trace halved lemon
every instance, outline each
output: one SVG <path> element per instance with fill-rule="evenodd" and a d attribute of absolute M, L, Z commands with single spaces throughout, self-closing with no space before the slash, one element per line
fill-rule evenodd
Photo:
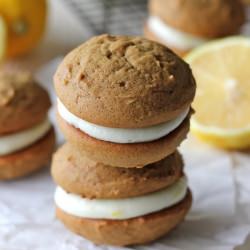
<path fill-rule="evenodd" d="M 197 91 L 193 106 L 196 112 L 191 120 L 191 131 L 201 139 L 217 146 L 229 149 L 242 149 L 250 147 L 250 38 L 244 37 L 232 37 L 210 42 L 194 50 L 187 55 L 185 59 L 190 65 L 193 71 L 197 84 Z"/>

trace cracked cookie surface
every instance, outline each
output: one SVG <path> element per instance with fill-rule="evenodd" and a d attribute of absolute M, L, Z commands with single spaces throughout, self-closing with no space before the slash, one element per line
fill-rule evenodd
<path fill-rule="evenodd" d="M 12 133 L 30 128 L 35 125 L 43 121 L 46 116 L 51 104 L 48 93 L 40 86 L 35 82 L 30 73 L 26 72 L 19 72 L 13 73 L 1 72 L 0 75 L 0 135 Z"/>
<path fill-rule="evenodd" d="M 148 165 L 143 168 L 129 168 L 113 167 L 93 160 L 87 157 L 70 144 L 66 143 L 53 155 L 52 175 L 56 183 L 68 192 L 78 194 L 84 197 L 93 198 L 105 199 L 109 198 L 112 199 L 133 197 L 156 191 L 171 185 L 179 179 L 183 174 L 183 164 L 181 156 L 177 151 L 160 161 Z"/>
<path fill-rule="evenodd" d="M 188 107 L 193 99 L 195 92 L 195 83 L 189 66 L 180 58 L 164 46 L 140 37 L 100 35 L 91 39 L 77 48 L 67 55 L 59 67 L 54 77 L 55 87 L 58 97 L 69 110 L 78 117 L 93 123 L 108 127 L 117 127 L 128 128 L 145 127 L 168 121 L 176 117 Z"/>

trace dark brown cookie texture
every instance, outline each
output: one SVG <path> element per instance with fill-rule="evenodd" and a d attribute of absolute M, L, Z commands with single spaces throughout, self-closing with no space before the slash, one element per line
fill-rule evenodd
<path fill-rule="evenodd" d="M 143 244 L 151 242 L 163 236 L 176 227 L 184 218 L 191 206 L 192 200 L 191 192 L 188 192 L 185 198 L 177 204 L 169 208 L 154 213 L 130 219 L 122 220 L 89 219 L 74 216 L 67 213 L 57 207 L 56 213 L 58 218 L 72 231 L 92 241 L 97 244 L 101 244 L 121 246 Z"/>
<path fill-rule="evenodd" d="M 113 167 L 93 161 L 82 154 L 68 143 L 60 148 L 53 156 L 52 169 L 52 175 L 56 183 L 68 192 L 90 198 L 111 199 L 133 197 L 156 191 L 160 189 L 168 187 L 178 180 L 183 174 L 182 170 L 183 164 L 180 154 L 177 151 L 166 158 L 160 161 L 141 168 L 123 168 Z"/>
<path fill-rule="evenodd" d="M 78 117 L 89 122 L 107 127 L 128 128 L 133 128 L 146 127 L 164 122 L 173 119 L 186 109 L 193 100 L 195 92 L 195 82 L 189 67 L 186 63 L 169 49 L 160 44 L 141 37 L 119 36 L 102 35 L 94 37 L 81 45 L 66 56 L 56 72 L 54 78 L 56 92 L 59 98 L 69 111 Z"/>
<path fill-rule="evenodd" d="M 176 29 L 198 36 L 206 38 L 213 38 L 226 36 L 238 33 L 246 18 L 243 4 L 241 0 L 171 0 L 149 0 L 149 9 L 150 15 L 159 17 L 168 25 Z"/>
<path fill-rule="evenodd" d="M 30 128 L 38 124 L 44 120 L 46 116 L 51 104 L 48 93 L 39 85 L 35 81 L 32 77 L 30 73 L 26 72 L 16 72 L 14 73 L 0 72 L 0 135 L 4 134 L 13 133 Z"/>

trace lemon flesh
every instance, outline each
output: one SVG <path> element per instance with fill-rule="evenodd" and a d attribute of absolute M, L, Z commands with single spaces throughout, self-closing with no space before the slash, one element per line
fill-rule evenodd
<path fill-rule="evenodd" d="M 220 147 L 231 149 L 241 149 L 250 147 L 250 39 L 245 37 L 232 37 L 210 42 L 194 50 L 186 56 L 186 60 L 190 65 L 193 71 L 197 84 L 197 91 L 193 106 L 196 112 L 191 121 L 191 131 L 200 138 L 207 142 L 211 143 Z"/>

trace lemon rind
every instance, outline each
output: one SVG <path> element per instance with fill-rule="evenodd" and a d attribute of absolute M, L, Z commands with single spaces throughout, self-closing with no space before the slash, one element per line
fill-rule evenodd
<path fill-rule="evenodd" d="M 7 26 L 3 17 L 1 15 L 0 17 L 0 23 L 2 35 L 2 40 L 0 46 L 0 62 L 2 61 L 6 54 L 7 46 Z"/>
<path fill-rule="evenodd" d="M 243 45 L 243 43 L 246 47 L 250 47 L 250 37 L 244 36 L 230 36 L 232 37 L 218 39 L 211 41 L 194 49 L 188 54 L 184 57 L 185 61 L 189 62 L 188 63 L 195 59 L 205 52 L 213 51 L 218 50 L 225 47 L 226 46 L 238 45 L 240 41 L 241 45 Z"/>
<path fill-rule="evenodd" d="M 198 123 L 193 119 L 191 119 L 191 132 L 201 140 L 219 147 L 227 149 L 242 149 L 249 148 L 250 146 L 250 127 L 248 128 L 249 127 L 242 129 L 224 129 L 213 126 L 205 126 Z"/>
<path fill-rule="evenodd" d="M 206 134 L 213 135 L 221 136 L 226 137 L 238 137 L 248 133 L 250 133 L 250 126 L 249 126 L 242 128 L 234 128 L 236 129 L 230 128 L 231 129 L 226 128 L 222 128 L 214 126 L 209 126 L 203 125 L 198 122 L 193 118 L 191 120 L 191 127 L 195 130 L 199 131 Z"/>

